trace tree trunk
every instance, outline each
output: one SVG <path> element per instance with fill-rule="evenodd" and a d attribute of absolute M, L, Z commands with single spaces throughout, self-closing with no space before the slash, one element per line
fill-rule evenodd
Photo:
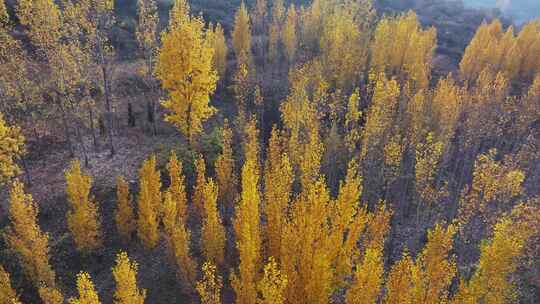
<path fill-rule="evenodd" d="M 110 153 L 111 157 L 115 155 L 115 150 L 113 140 L 113 123 L 111 107 L 110 92 L 109 81 L 107 73 L 107 69 L 106 64 L 102 58 L 102 63 L 101 65 L 103 78 L 104 90 L 105 99 L 106 111 L 107 126 L 106 127 L 109 139 Z"/>
<path fill-rule="evenodd" d="M 73 148 L 70 134 L 67 120 L 65 110 L 61 103 L 62 102 L 59 102 L 59 106 L 61 111 L 62 117 L 62 121 L 64 129 L 66 139 L 68 143 L 68 148 L 70 153 L 70 157 L 74 157 L 74 152 Z"/>
<path fill-rule="evenodd" d="M 98 152 L 99 148 L 97 138 L 95 132 L 94 120 L 93 113 L 93 109 L 91 105 L 90 104 L 88 108 L 89 114 L 90 126 L 91 130 L 94 148 L 95 152 Z"/>

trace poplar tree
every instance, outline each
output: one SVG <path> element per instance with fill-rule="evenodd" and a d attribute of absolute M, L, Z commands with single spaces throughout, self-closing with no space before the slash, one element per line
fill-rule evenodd
<path fill-rule="evenodd" d="M 73 298 L 69 299 L 69 304 L 100 304 L 99 298 L 92 281 L 90 275 L 86 272 L 80 272 L 77 276 L 77 288 L 79 296 L 77 298 Z"/>
<path fill-rule="evenodd" d="M 196 283 L 196 289 L 199 294 L 201 304 L 221 304 L 221 290 L 223 286 L 222 278 L 217 272 L 217 267 L 210 262 L 205 262 L 202 267 L 203 278 Z"/>
<path fill-rule="evenodd" d="M 84 253 L 92 252 L 99 248 L 102 244 L 101 235 L 101 224 L 98 217 L 98 207 L 94 200 L 90 195 L 92 183 L 92 177 L 84 174 L 81 169 L 79 160 L 74 160 L 71 164 L 70 168 L 65 172 L 66 182 L 66 191 L 70 204 L 70 209 L 67 214 L 68 226 L 71 232 L 78 250 Z"/>
<path fill-rule="evenodd" d="M 251 49 L 252 41 L 250 19 L 245 5 L 243 1 L 242 1 L 240 6 L 235 15 L 234 20 L 234 25 L 232 34 L 232 43 L 236 58 L 238 63 L 237 64 L 239 67 L 242 63 L 248 66 L 251 66 L 252 60 L 252 54 Z"/>
<path fill-rule="evenodd" d="M 258 154 L 259 150 L 257 141 L 258 135 L 255 122 L 251 120 L 246 127 L 249 142 L 245 144 L 244 149 L 246 158 L 242 170 L 241 189 L 240 200 L 236 208 L 234 224 L 236 235 L 236 244 L 240 259 L 240 263 L 237 272 L 233 275 L 232 284 L 236 294 L 236 303 L 241 304 L 248 304 L 256 302 L 257 296 L 256 281 L 257 283 L 262 251 L 261 244 L 260 219 L 260 203 L 261 199 L 259 189 L 259 173 Z"/>
<path fill-rule="evenodd" d="M 212 179 L 209 179 L 205 184 L 203 189 L 204 205 L 204 216 L 202 226 L 202 247 L 206 260 L 216 265 L 220 266 L 224 265 L 225 237 L 225 228 L 224 228 L 217 204 L 218 188 Z"/>
<path fill-rule="evenodd" d="M 144 161 L 139 173 L 139 186 L 140 190 L 138 200 L 138 208 L 137 233 L 146 249 L 151 249 L 156 246 L 159 239 L 159 220 L 162 202 L 161 187 L 161 180 L 160 173 L 156 168 L 156 158 L 154 154 L 151 157 Z"/>
<path fill-rule="evenodd" d="M 17 162 L 25 152 L 25 147 L 24 143 L 25 139 L 19 127 L 15 126 L 9 126 L 4 119 L 2 113 L 0 113 L 0 185 L 6 182 L 20 173 L 20 168 Z"/>
<path fill-rule="evenodd" d="M 117 176 L 117 207 L 115 215 L 115 220 L 118 231 L 120 235 L 124 241 L 129 242 L 131 239 L 137 227 L 133 207 L 132 199 L 129 193 L 129 186 L 122 176 Z"/>
<path fill-rule="evenodd" d="M 5 233 L 6 241 L 9 247 L 16 253 L 22 266 L 23 272 L 32 282 L 36 288 L 43 287 L 55 289 L 55 274 L 50 264 L 49 243 L 49 234 L 43 233 L 38 224 L 38 207 L 34 202 L 31 195 L 24 192 L 24 187 L 22 183 L 18 181 L 14 181 L 11 188 L 9 202 L 10 202 L 9 213 L 10 223 Z"/>
<path fill-rule="evenodd" d="M 0 266 L 0 303 L 7 304 L 19 304 L 21 303 L 16 292 L 12 287 L 11 285 L 10 274 L 5 270 L 3 266 Z"/>
<path fill-rule="evenodd" d="M 130 261 L 128 255 L 124 252 L 120 252 L 117 256 L 115 265 L 112 270 L 113 276 L 115 281 L 116 287 L 114 294 L 114 304 L 144 304 L 146 296 L 146 290 L 140 289 L 137 285 L 137 279 L 138 263 Z"/>
<path fill-rule="evenodd" d="M 156 67 L 156 76 L 161 82 L 162 86 L 168 93 L 167 98 L 161 104 L 170 112 L 165 116 L 165 120 L 173 124 L 192 142 L 194 136 L 202 131 L 202 123 L 215 113 L 216 109 L 209 104 L 210 96 L 215 90 L 218 77 L 213 65 L 214 51 L 210 35 L 205 28 L 203 18 L 191 16 L 189 6 L 185 0 L 177 0 L 170 14 L 169 26 L 161 36 L 162 46 L 159 51 Z"/>
<path fill-rule="evenodd" d="M 235 171 L 235 160 L 233 154 L 233 132 L 227 119 L 224 122 L 221 132 L 221 144 L 222 150 L 215 162 L 215 166 L 216 178 L 218 186 L 218 200 L 221 207 L 226 211 L 225 214 L 230 214 L 233 210 L 237 193 L 237 185 L 238 187 L 237 175 Z"/>

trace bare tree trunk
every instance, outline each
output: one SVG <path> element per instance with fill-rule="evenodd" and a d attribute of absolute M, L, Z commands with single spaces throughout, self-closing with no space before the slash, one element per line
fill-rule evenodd
<path fill-rule="evenodd" d="M 83 152 L 85 167 L 89 167 L 89 161 L 86 149 L 82 135 L 80 130 L 81 128 L 81 126 L 80 126 L 76 128 L 76 133 L 81 147 L 81 151 Z"/>
<path fill-rule="evenodd" d="M 95 152 L 98 152 L 99 148 L 98 143 L 95 132 L 94 120 L 93 109 L 91 105 L 90 104 L 88 108 L 89 114 L 90 126 L 91 130 L 94 148 Z"/>
<path fill-rule="evenodd" d="M 30 171 L 27 165 L 26 159 L 23 155 L 21 158 L 21 161 L 25 175 L 26 179 L 26 184 L 27 186 L 31 186 L 32 185 L 32 181 Z"/>
<path fill-rule="evenodd" d="M 111 157 L 115 155 L 115 150 L 113 140 L 113 123 L 111 107 L 109 79 L 108 78 L 106 63 L 104 62 L 104 58 L 102 58 L 102 64 L 101 64 L 103 80 L 106 110 L 106 117 L 108 126 L 107 127 L 107 131 L 109 139 L 110 153 Z"/>
<path fill-rule="evenodd" d="M 68 143 L 68 148 L 70 153 L 70 157 L 74 157 L 74 152 L 72 144 L 71 137 L 67 120 L 65 110 L 61 103 L 62 102 L 59 102 L 59 106 L 61 111 L 62 117 L 62 121 L 64 129 L 66 139 Z"/>

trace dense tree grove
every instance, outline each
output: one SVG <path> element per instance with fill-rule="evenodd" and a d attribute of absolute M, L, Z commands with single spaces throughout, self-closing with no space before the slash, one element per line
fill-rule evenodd
<path fill-rule="evenodd" d="M 120 96 L 119 74 L 129 73 L 117 49 L 119 28 L 130 27 L 117 19 L 114 0 L 23 0 L 0 2 L 0 195 L 7 213 L 0 265 L 0 303 L 102 304 L 174 303 L 158 296 L 158 286 L 173 280 L 157 278 L 160 273 L 171 273 L 176 283 L 170 285 L 189 303 L 287 304 L 536 303 L 540 302 L 540 169 L 540 20 L 515 27 L 496 19 L 482 22 L 458 65 L 441 70 L 437 63 L 437 29 L 424 26 L 414 11 L 393 15 L 379 14 L 371 0 L 253 1 L 240 3 L 230 27 L 193 10 L 188 0 L 174 0 L 167 20 L 160 20 L 160 1 L 136 0 L 136 24 L 131 27 L 138 52 L 129 66 L 137 66 L 127 88 L 145 92 L 138 98 Z M 32 177 L 27 160 L 43 157 L 37 147 L 46 146 L 51 133 L 64 142 L 64 193 L 52 202 L 34 202 L 35 185 L 47 187 L 47 180 Z M 97 176 L 91 172 L 113 164 L 123 167 L 109 176 Z M 147 128 L 151 133 L 152 147 L 138 147 Z M 129 169 L 130 157 L 136 157 L 138 171 Z M 126 149 L 128 136 L 138 144 Z"/>

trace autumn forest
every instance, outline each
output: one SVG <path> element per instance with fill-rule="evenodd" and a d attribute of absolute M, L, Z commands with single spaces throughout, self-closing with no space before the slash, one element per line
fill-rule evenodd
<path fill-rule="evenodd" d="M 444 0 L 404 0 L 399 9 L 382 0 L 226 0 L 0 0 L 0 304 L 141 304 L 145 303 L 258 304 L 467 304 L 540 303 L 540 19 L 517 26 L 495 12 L 474 11 Z M 462 24 L 463 32 L 452 31 L 457 25 L 424 12 L 436 9 L 444 18 L 476 21 Z M 120 8 L 131 3 L 132 15 Z"/>

